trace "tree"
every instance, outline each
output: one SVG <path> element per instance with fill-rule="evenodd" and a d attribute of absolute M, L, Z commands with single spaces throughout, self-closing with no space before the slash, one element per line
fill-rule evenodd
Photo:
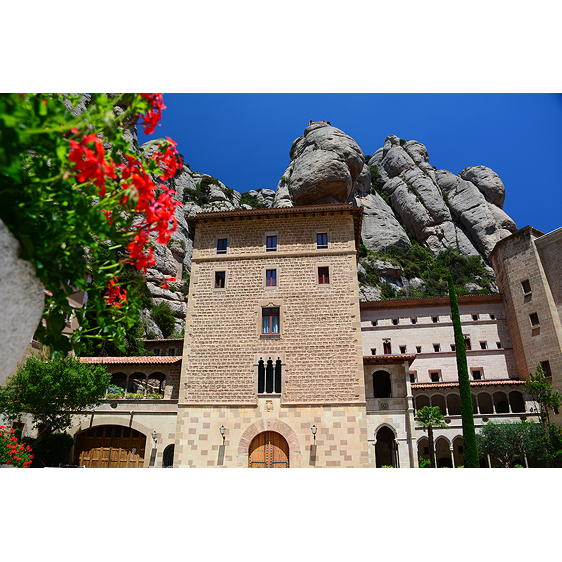
<path fill-rule="evenodd" d="M 434 445 L 433 430 L 434 427 L 448 428 L 448 425 L 444 421 L 444 417 L 439 407 L 433 407 L 425 406 L 418 410 L 416 418 L 418 424 L 428 429 L 429 452 L 430 456 L 431 468 L 436 468 Z"/>
<path fill-rule="evenodd" d="M 473 413 L 472 399 L 471 395 L 465 344 L 460 318 L 459 309 L 452 277 L 448 274 L 448 281 L 451 312 L 451 317 L 453 321 L 458 376 L 463 434 L 463 460 L 465 468 L 480 468 Z"/>
<path fill-rule="evenodd" d="M 557 415 L 562 404 L 562 395 L 553 389 L 551 382 L 548 380 L 541 365 L 539 364 L 535 373 L 530 373 L 530 379 L 524 383 L 524 387 L 539 407 L 540 420 L 544 428 L 544 451 L 543 456 L 538 460 L 542 460 L 553 466 L 562 466 L 562 432 L 560 428 L 550 421 L 550 411 Z"/>
<path fill-rule="evenodd" d="M 497 459 L 504 468 L 510 468 L 517 460 L 532 457 L 541 458 L 544 453 L 544 430 L 543 425 L 525 421 L 520 422 L 513 422 L 497 423 L 489 422 L 483 426 L 481 431 L 477 436 L 478 448 L 481 456 L 489 455 Z"/>
<path fill-rule="evenodd" d="M 50 359 L 44 354 L 29 356 L 24 363 L 19 365 L 17 372 L 0 390 L 0 414 L 9 422 L 18 421 L 24 414 L 32 415 L 34 427 L 38 429 L 38 436 L 34 444 L 39 443 L 46 436 L 56 432 L 61 432 L 70 427 L 73 415 L 98 405 L 105 394 L 111 375 L 103 364 L 82 364 L 78 358 L 70 356 L 64 357 L 60 356 Z"/>
<path fill-rule="evenodd" d="M 0 94 L 0 218 L 21 245 L 20 257 L 31 262 L 47 293 L 43 318 L 36 331 L 36 338 L 55 353 L 82 352 L 87 338 L 102 336 L 124 349 L 123 339 L 126 329 L 138 322 L 139 296 L 132 283 L 126 286 L 119 279 L 127 262 L 143 273 L 155 262 L 152 248 L 154 244 L 166 244 L 177 225 L 175 211 L 180 203 L 173 197 L 174 191 L 166 182 L 183 166 L 172 139 L 156 140 L 142 153 L 131 141 L 131 128 L 142 120 L 146 134 L 153 133 L 164 107 L 162 94 L 93 94 L 84 96 L 68 94 L 14 94 Z M 95 317 L 94 325 L 87 325 L 84 309 L 73 309 L 80 327 L 69 337 L 64 331 L 67 316 L 74 312 L 67 298 L 74 292 L 94 292 L 98 298 L 89 300 L 89 314 Z M 103 254 L 107 242 L 114 248 L 125 250 L 126 257 L 117 261 Z"/>

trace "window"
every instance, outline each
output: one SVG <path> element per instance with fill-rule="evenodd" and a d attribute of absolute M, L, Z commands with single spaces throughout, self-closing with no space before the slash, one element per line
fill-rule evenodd
<path fill-rule="evenodd" d="M 439 319 L 439 317 L 437 316 L 433 316 L 432 318 L 432 322 L 435 323 L 437 323 Z"/>
<path fill-rule="evenodd" d="M 473 380 L 482 380 L 482 374 L 480 370 L 473 370 L 472 372 L 472 376 Z"/>
<path fill-rule="evenodd" d="M 497 348 L 498 349 L 502 349 L 502 345 L 501 342 L 496 342 Z"/>
<path fill-rule="evenodd" d="M 266 270 L 266 286 L 271 287 L 273 287 L 277 286 L 276 281 L 276 269 L 272 269 L 270 270 Z"/>
<path fill-rule="evenodd" d="M 393 318 L 392 320 L 392 324 L 394 325 L 398 325 L 399 323 L 399 318 Z"/>
<path fill-rule="evenodd" d="M 371 348 L 371 355 L 374 355 L 372 356 L 376 355 L 376 348 Z"/>
<path fill-rule="evenodd" d="M 391 354 L 391 343 L 390 341 L 386 341 L 384 342 L 383 343 L 383 350 L 384 354 Z"/>
<path fill-rule="evenodd" d="M 169 348 L 168 351 L 168 356 L 174 356 L 176 351 L 175 348 Z"/>
<path fill-rule="evenodd" d="M 329 267 L 325 266 L 323 267 L 318 267 L 318 284 L 329 284 Z"/>
<path fill-rule="evenodd" d="M 530 314 L 530 320 L 533 327 L 538 326 L 539 326 L 539 319 L 537 313 L 534 313 Z"/>
<path fill-rule="evenodd" d="M 222 238 L 217 240 L 217 254 L 226 254 L 227 252 L 227 240 L 226 238 Z"/>
<path fill-rule="evenodd" d="M 440 373 L 438 372 L 429 372 L 430 376 L 431 382 L 439 382 L 440 377 Z"/>
<path fill-rule="evenodd" d="M 275 235 L 273 236 L 267 236 L 266 243 L 266 251 L 276 251 L 277 249 L 277 236 Z"/>
<path fill-rule="evenodd" d="M 416 346 L 416 353 L 421 353 L 422 347 L 420 346 Z"/>
<path fill-rule="evenodd" d="M 480 347 L 482 350 L 487 349 L 487 342 L 485 341 L 480 341 Z"/>
<path fill-rule="evenodd" d="M 261 357 L 258 363 L 258 394 L 278 393 L 277 394 L 281 393 L 281 371 L 282 363 L 278 357 L 274 364 L 273 359 L 269 358 L 266 363 Z"/>
<path fill-rule="evenodd" d="M 491 320 L 495 320 L 495 315 L 493 314 L 491 314 L 489 315 Z"/>
<path fill-rule="evenodd" d="M 411 318 L 411 322 L 412 324 L 416 324 L 417 322 L 417 318 L 413 317 L 415 318 Z"/>
<path fill-rule="evenodd" d="M 224 271 L 216 271 L 215 274 L 215 288 L 225 288 L 226 276 L 226 272 Z"/>
<path fill-rule="evenodd" d="M 262 308 L 262 334 L 279 334 L 279 306 L 274 308 Z"/>
<path fill-rule="evenodd" d="M 160 356 L 160 350 L 159 348 L 155 348 L 154 350 L 153 348 L 153 352 L 155 356 Z"/>
<path fill-rule="evenodd" d="M 317 236 L 317 249 L 326 249 L 328 248 L 327 237 L 327 233 L 318 233 Z"/>
<path fill-rule="evenodd" d="M 526 281 L 522 281 L 522 286 L 524 294 L 528 294 L 531 293 L 531 288 L 529 280 L 524 280 Z"/>
<path fill-rule="evenodd" d="M 434 352 L 440 352 L 440 344 L 433 344 Z"/>
<path fill-rule="evenodd" d="M 391 388 L 392 390 L 390 374 L 385 371 L 378 371 L 373 374 L 373 389 L 375 398 L 391 398 Z"/>
<path fill-rule="evenodd" d="M 455 352 L 453 351 L 456 351 L 456 345 L 454 344 L 450 344 L 451 350 L 451 351 Z"/>
<path fill-rule="evenodd" d="M 472 314 L 472 320 L 475 321 L 479 320 L 479 315 L 477 314 Z"/>
<path fill-rule="evenodd" d="M 372 320 L 371 323 L 372 326 L 377 326 L 378 322 L 377 320 Z"/>
<path fill-rule="evenodd" d="M 405 354 L 406 352 L 406 346 L 400 346 L 400 352 L 401 354 Z"/>
<path fill-rule="evenodd" d="M 409 376 L 410 380 L 411 383 L 415 383 L 416 379 L 416 372 L 409 372 Z"/>
<path fill-rule="evenodd" d="M 469 337 L 465 337 L 465 346 L 466 350 L 471 350 L 471 342 Z"/>
<path fill-rule="evenodd" d="M 546 377 L 550 377 L 552 376 L 549 361 L 541 361 L 540 364 L 544 372 L 545 376 Z"/>

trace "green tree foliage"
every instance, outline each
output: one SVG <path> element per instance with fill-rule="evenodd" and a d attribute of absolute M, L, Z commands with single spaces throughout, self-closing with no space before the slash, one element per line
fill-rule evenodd
<path fill-rule="evenodd" d="M 38 466 L 46 465 L 47 466 L 58 466 L 67 461 L 67 457 L 70 450 L 74 444 L 74 439 L 67 433 L 53 433 L 46 436 L 35 447 L 32 442 L 34 456 L 33 465 Z"/>
<path fill-rule="evenodd" d="M 152 317 L 158 325 L 163 334 L 164 338 L 170 338 L 174 332 L 175 326 L 175 318 L 171 309 L 167 303 L 163 302 L 152 308 Z"/>
<path fill-rule="evenodd" d="M 461 407 L 461 411 L 463 434 L 463 460 L 465 468 L 478 468 L 480 467 L 474 422 L 472 401 L 466 354 L 466 350 L 456 295 L 452 277 L 448 275 L 449 292 L 451 311 L 451 317 L 453 321 L 458 376 Z"/>
<path fill-rule="evenodd" d="M 544 454 L 540 459 L 552 466 L 558 467 L 562 466 L 562 431 L 558 426 L 550 421 L 550 413 L 558 414 L 559 410 L 562 405 L 562 395 L 553 389 L 551 382 L 545 375 L 542 365 L 538 365 L 535 373 L 530 373 L 530 379 L 524 382 L 524 387 L 530 395 L 533 400 L 538 404 L 540 420 L 544 428 Z"/>
<path fill-rule="evenodd" d="M 423 408 L 419 409 L 416 416 L 416 420 L 418 424 L 428 429 L 429 452 L 430 458 L 430 468 L 436 468 L 434 445 L 433 428 L 437 427 L 448 428 L 448 425 L 444 422 L 444 417 L 439 407 L 434 407 L 424 406 Z"/>
<path fill-rule="evenodd" d="M 241 194 L 240 205 L 246 204 L 254 208 L 265 208 L 266 206 L 264 203 L 260 202 L 256 195 L 251 194 L 248 192 Z"/>
<path fill-rule="evenodd" d="M 525 455 L 528 459 L 532 457 L 539 458 L 544 457 L 545 434 L 543 425 L 524 421 L 511 423 L 497 423 L 489 422 L 483 426 L 481 431 L 477 436 L 478 449 L 480 456 L 488 455 L 498 461 L 503 468 L 513 467 L 515 463 L 523 463 Z"/>
<path fill-rule="evenodd" d="M 28 357 L 24 363 L 20 364 L 15 375 L 7 381 L 6 385 L 0 389 L 0 414 L 8 421 L 18 421 L 23 414 L 30 414 L 39 433 L 36 443 L 40 442 L 46 435 L 57 432 L 61 432 L 70 427 L 73 414 L 98 406 L 112 377 L 103 364 L 82 364 L 79 359 L 71 356 L 48 359 L 47 353 L 42 354 Z"/>

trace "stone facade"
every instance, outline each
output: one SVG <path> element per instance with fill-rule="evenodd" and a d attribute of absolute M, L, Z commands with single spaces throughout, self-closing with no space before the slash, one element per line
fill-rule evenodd
<path fill-rule="evenodd" d="M 498 286 L 502 294 L 510 324 L 517 371 L 520 378 L 527 379 L 530 373 L 534 373 L 539 363 L 551 374 L 553 386 L 558 392 L 562 392 L 562 325 L 561 320 L 562 298 L 562 229 L 545 234 L 529 226 L 518 231 L 497 244 L 491 256 L 497 279 Z"/>

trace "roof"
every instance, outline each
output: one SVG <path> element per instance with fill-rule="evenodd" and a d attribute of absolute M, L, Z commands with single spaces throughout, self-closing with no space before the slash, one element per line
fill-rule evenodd
<path fill-rule="evenodd" d="M 287 207 L 278 207 L 255 209 L 240 209 L 229 211 L 222 211 L 204 212 L 196 213 L 194 217 L 189 217 L 187 221 L 190 231 L 194 231 L 198 223 L 203 222 L 222 220 L 248 219 L 265 217 L 286 216 L 311 215 L 320 214 L 322 215 L 348 212 L 352 214 L 354 221 L 354 233 L 357 251 L 359 250 L 361 242 L 361 230 L 363 214 L 363 207 L 358 206 L 354 206 L 350 203 L 341 203 L 339 204 L 330 204 Z"/>
<path fill-rule="evenodd" d="M 527 381 L 512 379 L 500 379 L 496 380 L 490 380 L 470 381 L 470 387 L 487 386 L 515 386 L 522 385 Z M 447 388 L 460 386 L 458 381 L 452 381 L 450 382 L 438 382 L 434 383 L 430 382 L 424 383 L 412 383 L 411 385 L 412 389 Z"/>
<path fill-rule="evenodd" d="M 79 362 L 93 364 L 99 363 L 110 364 L 119 364 L 123 365 L 132 364 L 171 364 L 181 362 L 183 356 L 131 356 L 127 357 L 81 357 Z"/>
<path fill-rule="evenodd" d="M 148 343 L 174 343 L 183 342 L 185 338 L 169 338 L 165 339 L 145 339 L 143 340 L 145 344 Z"/>
<path fill-rule="evenodd" d="M 411 299 L 398 299 L 360 302 L 360 310 L 375 310 L 398 309 L 432 307 L 445 306 L 450 307 L 450 299 L 447 295 L 446 297 L 426 297 Z M 499 293 L 488 294 L 468 295 L 457 296 L 458 306 L 467 305 L 502 303 L 502 295 Z"/>
<path fill-rule="evenodd" d="M 410 364 L 415 360 L 416 356 L 415 354 L 387 354 L 383 355 L 379 355 L 363 356 L 363 360 L 364 364 L 396 364 L 402 363 L 406 361 Z"/>

